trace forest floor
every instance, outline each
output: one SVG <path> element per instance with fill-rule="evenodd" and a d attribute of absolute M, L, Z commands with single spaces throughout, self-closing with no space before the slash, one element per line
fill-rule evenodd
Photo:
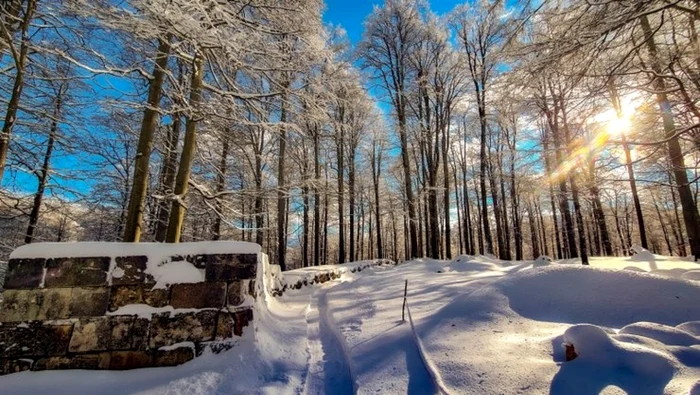
<path fill-rule="evenodd" d="M 253 327 L 245 332 L 239 346 L 224 354 L 203 356 L 178 367 L 119 372 L 91 371 L 29 372 L 0 377 L 0 392 L 9 394 L 146 393 L 224 394 L 237 393 L 304 394 L 435 393 L 464 394 L 700 394 L 700 265 L 691 261 L 642 253 L 628 258 L 592 258 L 590 268 L 566 261 L 556 262 L 538 261 L 506 262 L 487 256 L 461 256 L 451 262 L 424 259 L 393 266 L 379 266 L 356 273 L 348 273 L 333 281 L 286 292 L 282 297 L 260 299 Z M 564 343 L 573 343 L 579 355 L 574 361 L 565 362 Z M 408 279 L 408 313 L 402 322 L 404 281 Z"/>

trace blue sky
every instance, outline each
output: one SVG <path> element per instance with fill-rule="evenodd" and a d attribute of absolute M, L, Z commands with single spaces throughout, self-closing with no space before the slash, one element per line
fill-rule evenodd
<path fill-rule="evenodd" d="M 346 30 L 351 41 L 355 43 L 361 39 L 363 28 L 363 23 L 366 18 L 372 11 L 374 4 L 379 5 L 383 4 L 384 0 L 326 0 L 326 10 L 323 17 L 324 22 L 342 26 Z M 432 10 L 438 14 L 442 14 L 453 9 L 455 5 L 464 2 L 456 0 L 430 0 L 429 2 Z"/>

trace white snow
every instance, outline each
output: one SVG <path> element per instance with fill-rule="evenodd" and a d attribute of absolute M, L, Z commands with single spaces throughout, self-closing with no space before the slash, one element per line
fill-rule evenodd
<path fill-rule="evenodd" d="M 189 313 L 207 310 L 217 310 L 213 308 L 195 309 L 176 309 L 171 306 L 157 307 L 153 307 L 146 304 L 132 304 L 123 306 L 112 312 L 107 312 L 106 315 L 134 315 L 142 318 L 151 319 L 153 314 L 156 314 L 168 312 L 172 315 L 180 313 Z"/>
<path fill-rule="evenodd" d="M 195 283 L 204 281 L 204 272 L 185 260 L 173 260 L 173 258 L 205 254 L 260 254 L 260 246 L 254 243 L 225 241 L 212 241 L 210 242 L 184 243 L 122 243 L 100 242 L 50 243 L 37 243 L 21 246 L 12 252 L 11 259 L 83 257 L 107 257 L 111 258 L 108 276 L 110 285 L 113 278 L 120 278 L 125 274 L 123 270 L 116 266 L 115 258 L 127 256 L 147 256 L 146 274 L 150 274 L 156 282 L 154 289 L 164 289 L 168 284 L 183 283 Z M 45 268 L 40 288 L 44 285 L 46 273 Z"/>
<path fill-rule="evenodd" d="M 54 394 L 95 393 L 167 393 L 218 394 L 238 393 L 289 394 L 348 393 L 551 394 L 694 394 L 700 390 L 700 284 L 691 273 L 700 270 L 698 263 L 672 257 L 648 256 L 646 260 L 636 257 L 592 258 L 589 268 L 571 261 L 503 262 L 491 256 L 461 256 L 452 261 L 423 259 L 396 266 L 383 264 L 354 273 L 348 270 L 337 280 L 286 291 L 282 297 L 272 298 L 267 292 L 280 284 L 313 278 L 323 267 L 282 273 L 264 261 L 258 279 L 261 294 L 255 303 L 255 319 L 235 348 L 219 355 L 205 355 L 179 367 L 119 372 L 62 371 L 21 373 L 0 377 L 0 387 L 7 393 L 27 394 L 47 392 Z M 408 322 L 401 322 L 404 280 L 408 280 Z M 563 343 L 572 343 L 579 355 L 574 361 L 565 362 Z M 117 313 L 137 312 L 144 307 L 127 306 Z"/>
<path fill-rule="evenodd" d="M 145 272 L 152 275 L 156 282 L 153 289 L 165 289 L 169 284 L 192 283 L 204 282 L 204 273 L 192 264 L 186 261 L 176 261 L 158 265 L 148 265 L 148 266 Z"/>
<path fill-rule="evenodd" d="M 261 248 L 258 244 L 238 241 L 207 241 L 209 242 L 173 243 L 122 243 L 104 242 L 32 243 L 17 248 L 10 254 L 10 259 L 31 258 L 97 257 L 111 257 L 144 255 L 149 257 L 149 261 L 162 261 L 167 257 L 178 255 L 217 254 L 237 253 L 242 254 L 255 254 L 260 252 Z"/>
<path fill-rule="evenodd" d="M 179 342 L 181 343 L 176 343 L 172 345 L 160 347 L 158 350 L 163 351 L 172 351 L 181 348 L 189 348 L 193 350 L 195 349 L 195 344 L 192 342 Z"/>

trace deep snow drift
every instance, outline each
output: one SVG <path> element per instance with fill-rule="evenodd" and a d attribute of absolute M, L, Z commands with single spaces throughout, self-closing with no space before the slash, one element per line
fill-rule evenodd
<path fill-rule="evenodd" d="M 533 262 L 504 262 L 491 257 L 461 256 L 452 261 L 419 260 L 396 266 L 379 266 L 356 273 L 346 272 L 340 279 L 287 292 L 279 298 L 259 298 L 253 327 L 246 329 L 240 346 L 224 354 L 205 356 L 178 367 L 122 372 L 69 371 L 57 372 L 29 372 L 0 377 L 0 393 L 191 393 L 195 394 L 262 393 L 281 394 L 354 393 L 547 394 L 629 393 L 634 394 L 700 394 L 700 265 L 690 261 L 652 255 L 642 251 L 632 258 L 593 258 L 590 267 L 544 259 Z M 408 279 L 408 305 L 413 323 L 401 321 L 404 281 Z M 571 362 L 564 362 L 564 343 L 572 343 L 580 356 Z M 289 272 L 290 279 L 305 275 Z"/>

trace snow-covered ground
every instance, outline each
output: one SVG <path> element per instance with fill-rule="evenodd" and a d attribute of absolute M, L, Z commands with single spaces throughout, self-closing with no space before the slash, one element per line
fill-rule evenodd
<path fill-rule="evenodd" d="M 0 392 L 9 394 L 148 393 L 227 394 L 231 393 L 312 394 L 427 393 L 474 394 L 624 394 L 700 394 L 700 265 L 690 261 L 641 253 L 631 258 L 593 258 L 589 268 L 570 262 L 503 262 L 491 257 L 459 257 L 453 261 L 420 260 L 395 266 L 378 266 L 356 273 L 346 272 L 337 280 L 285 292 L 280 298 L 259 298 L 253 327 L 247 327 L 239 347 L 219 355 L 207 355 L 179 367 L 120 372 L 91 371 L 29 372 L 0 377 Z M 408 279 L 408 305 L 413 323 L 401 321 L 404 281 Z M 574 361 L 565 362 L 563 343 L 573 343 L 579 355 Z"/>

